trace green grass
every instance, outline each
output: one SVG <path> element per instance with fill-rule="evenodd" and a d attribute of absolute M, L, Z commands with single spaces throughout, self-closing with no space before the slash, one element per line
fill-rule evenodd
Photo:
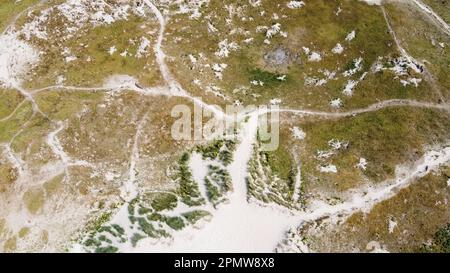
<path fill-rule="evenodd" d="M 169 53 L 178 59 L 169 63 L 174 74 L 188 90 L 197 95 L 205 94 L 191 83 L 193 77 L 220 87 L 227 96 L 234 100 L 239 100 L 245 104 L 265 104 L 274 98 L 280 98 L 283 105 L 294 107 L 304 107 L 331 110 L 329 102 L 337 97 L 342 97 L 342 91 L 347 81 L 341 74 L 345 69 L 347 64 L 351 64 L 355 58 L 363 57 L 363 69 L 351 78 L 356 79 L 370 68 L 379 56 L 388 56 L 397 52 L 379 7 L 368 5 L 359 1 L 343 1 L 339 3 L 335 1 L 318 0 L 311 1 L 303 8 L 296 10 L 289 10 L 284 5 L 274 1 L 263 2 L 261 8 L 244 9 L 247 16 L 251 17 L 255 20 L 239 21 L 235 20 L 231 26 L 226 25 L 224 18 L 228 17 L 223 1 L 211 1 L 208 6 L 202 9 L 204 15 L 209 17 L 196 20 L 188 20 L 186 15 L 176 15 L 178 20 L 168 25 L 169 37 L 165 47 Z M 354 93 L 366 93 L 346 100 L 344 106 L 350 108 L 361 107 L 375 102 L 379 99 L 395 98 L 400 94 L 405 97 L 402 92 L 392 92 L 391 88 L 385 88 L 395 83 L 394 76 L 383 78 L 383 88 L 379 88 L 367 95 L 366 88 L 378 85 L 378 77 L 367 77 L 368 86 L 357 86 Z M 207 73 L 199 73 L 197 68 L 192 69 L 187 54 L 203 54 L 212 62 L 227 62 L 228 67 L 223 74 L 223 80 L 219 81 Z M 264 55 L 280 47 L 287 49 L 300 60 L 278 68 L 267 65 L 264 60 Z M 304 87 L 304 76 L 324 77 L 320 70 L 338 71 L 339 80 L 333 80 L 321 87 Z M 254 33 L 257 26 L 270 26 L 276 22 L 280 23 L 283 31 L 289 33 L 287 38 L 274 37 L 269 46 L 264 43 L 265 33 Z M 240 46 L 239 50 L 234 52 L 226 59 L 219 59 L 213 54 L 218 48 L 217 44 L 226 38 L 230 41 L 236 41 Z M 255 39 L 249 46 L 242 42 L 247 36 L 238 34 L 226 35 L 235 26 L 248 30 Z M 321 53 L 323 60 L 317 63 L 309 62 L 302 49 L 303 45 Z M 424 94 L 427 89 L 426 85 L 418 92 L 411 92 L 407 87 L 407 97 L 429 99 Z M 340 55 L 331 54 L 331 50 L 339 41 L 345 48 L 344 54 Z M 212 22 L 219 30 L 217 35 L 208 34 L 207 22 Z M 356 30 L 356 38 L 349 43 L 343 41 L 351 30 Z M 251 86 L 250 80 L 260 80 L 265 82 L 265 86 Z M 272 13 L 288 16 L 275 21 L 269 18 Z M 233 92 L 243 86 L 250 88 L 245 93 Z M 287 75 L 287 81 L 280 81 L 275 78 L 280 75 Z M 338 17 L 335 13 L 339 4 L 343 10 Z M 226 1 L 226 3 L 242 6 L 238 1 Z M 265 10 L 267 15 L 263 16 L 258 15 L 261 10 Z M 176 44 L 171 42 L 176 37 L 180 37 Z M 401 90 L 400 84 L 396 84 L 394 88 Z"/>
<path fill-rule="evenodd" d="M 275 87 L 285 82 L 278 79 L 282 74 L 273 73 L 268 71 L 261 70 L 260 68 L 256 68 L 249 71 L 248 70 L 249 79 L 248 77 L 249 82 L 254 81 L 259 81 L 263 82 L 265 87 L 270 88 L 271 88 Z"/>
<path fill-rule="evenodd" d="M 167 193 L 160 193 L 156 194 L 150 194 L 152 195 L 151 199 L 151 205 L 154 210 L 160 212 L 158 211 L 169 210 L 174 209 L 177 205 L 177 199 L 176 195 Z"/>
<path fill-rule="evenodd" d="M 166 218 L 162 215 L 158 213 L 152 213 L 146 217 L 151 221 L 163 222 L 165 219 Z"/>
<path fill-rule="evenodd" d="M 66 92 L 58 90 L 53 90 L 47 92 L 41 93 L 36 96 L 36 100 L 41 110 L 45 113 L 52 119 L 61 120 L 65 120 L 70 118 L 82 109 L 83 107 L 88 106 L 93 109 L 96 109 L 96 104 L 101 102 L 104 98 L 104 93 L 98 92 L 86 92 L 82 91 L 74 92 Z"/>
<path fill-rule="evenodd" d="M 232 162 L 233 158 L 233 153 L 236 147 L 236 140 L 220 139 L 216 139 L 211 143 L 201 146 L 197 146 L 196 149 L 197 152 L 201 153 L 204 160 L 218 160 L 226 166 Z"/>
<path fill-rule="evenodd" d="M 291 152 L 286 149 L 287 147 L 291 148 L 289 144 L 285 145 L 280 145 L 276 151 L 269 152 L 263 151 L 259 151 L 259 147 L 255 147 L 251 161 L 249 163 L 249 171 L 250 175 L 247 179 L 249 194 L 255 198 L 267 203 L 275 203 L 287 207 L 298 206 L 292 201 L 298 201 L 292 199 L 297 171 L 297 164 L 293 158 L 293 151 Z"/>
<path fill-rule="evenodd" d="M 304 164 L 302 171 L 308 186 L 324 185 L 342 190 L 346 190 L 360 184 L 363 179 L 354 166 L 358 163 L 360 156 L 368 161 L 367 170 L 360 173 L 375 182 L 380 181 L 393 177 L 396 166 L 414 159 L 422 155 L 426 146 L 447 141 L 450 134 L 450 118 L 446 112 L 405 107 L 401 108 L 389 108 L 376 112 L 364 114 L 335 121 L 307 122 L 301 127 L 306 133 L 305 146 L 307 152 L 300 155 Z M 316 158 L 316 150 L 329 150 L 328 141 L 332 139 L 349 142 L 348 148 L 337 152 L 328 162 L 336 165 L 338 169 L 338 174 L 325 174 L 318 171 L 317 166 L 324 163 Z M 310 179 L 315 176 L 318 180 Z"/>
<path fill-rule="evenodd" d="M 369 242 L 376 241 L 385 249 L 392 253 L 443 252 L 448 249 L 449 236 L 448 221 L 448 205 L 444 203 L 449 197 L 450 193 L 446 182 L 449 177 L 442 173 L 442 168 L 414 181 L 407 187 L 400 190 L 392 197 L 376 204 L 369 211 L 355 213 L 339 224 L 323 225 L 320 229 L 312 227 L 309 241 L 310 247 L 318 252 L 339 252 L 360 251 L 364 252 L 372 250 L 366 248 Z M 394 220 L 397 224 L 391 233 L 389 229 L 389 220 Z"/>
<path fill-rule="evenodd" d="M 448 45 L 450 42 L 450 37 L 438 29 L 438 28 L 427 16 L 408 8 L 408 5 L 400 3 L 391 3 L 385 6 L 391 18 L 393 27 L 406 50 L 417 60 L 426 60 L 425 66 L 430 72 L 437 84 L 440 91 L 447 100 L 450 98 L 450 79 L 448 76 L 448 71 L 450 68 L 450 48 Z M 428 95 L 435 96 L 436 91 L 428 88 Z M 437 43 L 442 42 L 448 46 L 441 48 Z M 438 5 L 435 0 L 429 0 L 428 3 L 434 2 Z M 431 44 L 433 39 L 436 45 Z"/>
<path fill-rule="evenodd" d="M 190 156 L 188 153 L 184 153 L 179 161 L 177 178 L 179 179 L 179 191 L 182 202 L 190 206 L 197 206 L 201 205 L 205 202 L 200 193 L 198 187 L 197 183 L 193 180 L 191 171 L 190 170 L 188 164 Z"/>
<path fill-rule="evenodd" d="M 17 170 L 9 164 L 1 164 L 0 167 L 0 193 L 2 193 L 6 191 L 13 185 L 17 178 L 18 174 L 18 170 Z"/>
<path fill-rule="evenodd" d="M 146 237 L 138 233 L 137 233 L 133 234 L 133 235 L 130 240 L 131 240 L 132 246 L 135 247 L 138 241 L 142 240 L 142 239 L 146 238 Z"/>
<path fill-rule="evenodd" d="M 140 230 L 146 234 L 148 236 L 154 238 L 165 237 L 169 236 L 168 235 L 164 230 L 155 228 L 155 227 L 144 218 L 140 217 L 138 217 L 137 220 L 138 225 Z"/>
<path fill-rule="evenodd" d="M 212 165 L 208 165 L 208 171 L 207 175 L 213 182 L 219 186 L 221 191 L 223 192 L 227 192 L 231 190 L 232 188 L 232 184 L 230 175 L 226 169 L 219 166 Z"/>
<path fill-rule="evenodd" d="M 28 210 L 31 214 L 36 214 L 40 213 L 45 202 L 46 202 L 44 189 L 40 187 L 35 187 L 29 189 L 24 193 L 22 198 L 25 205 Z"/>
<path fill-rule="evenodd" d="M 31 119 L 26 129 L 22 133 L 17 136 L 11 146 L 17 151 L 23 151 L 28 148 L 31 153 L 38 153 L 41 148 L 46 145 L 44 143 L 49 131 L 50 127 L 50 123 L 48 119 L 42 116 L 38 115 Z"/>
<path fill-rule="evenodd" d="M 50 34 L 49 42 L 40 40 L 34 43 L 47 54 L 41 56 L 41 61 L 35 72 L 31 81 L 26 83 L 27 88 L 37 88 L 55 84 L 58 75 L 64 75 L 66 85 L 87 86 L 100 86 L 107 77 L 117 74 L 127 74 L 135 77 L 145 86 L 153 86 L 161 83 L 160 73 L 152 49 L 148 49 L 149 55 L 138 59 L 135 55 L 143 37 L 152 40 L 152 36 L 146 33 L 150 30 L 159 27 L 155 22 L 134 16 L 129 16 L 128 20 L 117 21 L 109 25 L 85 28 L 83 35 L 78 35 L 66 41 L 61 41 Z M 78 58 L 74 61 L 66 63 L 62 54 L 64 48 L 68 48 L 73 55 Z M 47 27 L 51 30 L 56 32 L 62 25 L 52 22 Z M 114 45 L 118 51 L 111 56 L 108 51 Z M 119 55 L 126 50 L 130 53 L 126 58 Z M 59 41 L 56 47 L 54 41 Z"/>
<path fill-rule="evenodd" d="M 432 244 L 429 246 L 425 246 L 423 250 L 423 251 L 427 252 L 440 253 L 450 253 L 450 224 L 447 225 L 447 226 L 438 230 L 434 236 Z"/>
<path fill-rule="evenodd" d="M 194 211 L 183 213 L 182 215 L 190 224 L 194 224 L 201 219 L 205 217 L 210 215 L 210 213 L 206 211 L 200 210 L 194 210 Z"/>
<path fill-rule="evenodd" d="M 32 108 L 31 103 L 26 103 L 22 105 L 21 105 L 16 112 L 12 118 L 8 120 L 0 122 L 0 142 L 9 142 L 11 139 L 20 129 L 32 115 Z"/>
<path fill-rule="evenodd" d="M 10 115 L 23 99 L 22 95 L 17 91 L 13 90 L 4 90 L 0 88 L 0 97 L 2 98 L 0 102 L 0 119 L 7 117 Z"/>
<path fill-rule="evenodd" d="M 7 26 L 14 17 L 28 7 L 39 2 L 38 0 L 22 0 L 18 2 L 15 0 L 3 0 L 0 4 L 0 32 L 2 32 Z"/>
<path fill-rule="evenodd" d="M 182 218 L 180 217 L 168 217 L 166 220 L 166 224 L 170 227 L 175 230 L 180 230 L 184 228 L 185 226 L 185 224 Z"/>
<path fill-rule="evenodd" d="M 268 165 L 271 169 L 275 175 L 282 179 L 287 181 L 291 180 L 292 168 L 296 165 L 292 158 L 292 154 L 289 152 L 288 147 L 280 146 L 277 150 L 269 152 L 262 152 L 264 159 L 264 164 Z"/>
<path fill-rule="evenodd" d="M 434 12 L 437 13 L 448 25 L 450 22 L 450 11 L 449 13 L 450 3 L 449 4 L 448 0 L 422 0 L 423 2 L 433 9 Z"/>
<path fill-rule="evenodd" d="M 219 190 L 217 186 L 213 185 L 209 179 L 207 177 L 205 180 L 205 185 L 207 192 L 207 197 L 210 202 L 214 204 L 215 203 L 217 202 L 222 195 Z"/>
<path fill-rule="evenodd" d="M 108 246 L 106 247 L 99 247 L 95 249 L 95 253 L 116 253 L 118 250 L 119 249 L 113 246 Z"/>
<path fill-rule="evenodd" d="M 437 102 L 439 98 L 436 92 L 432 91 L 432 88 L 429 83 L 423 80 L 417 88 L 411 85 L 404 87 L 399 80 L 393 80 L 395 74 L 389 70 L 376 73 L 370 73 L 366 76 L 365 80 L 359 83 L 354 92 L 352 97 L 341 96 L 343 103 L 345 109 L 352 109 L 360 107 L 363 105 L 367 105 L 375 103 L 374 98 L 378 101 L 387 100 L 394 98 L 403 99 L 413 99 L 423 101 L 430 101 Z M 422 76 L 412 74 L 413 76 L 417 76 L 418 78 L 422 78 Z"/>
<path fill-rule="evenodd" d="M 42 111 L 48 115 L 51 119 L 56 121 L 60 120 L 65 122 L 67 128 L 58 134 L 58 138 L 65 149 L 66 153 L 75 158 L 85 158 L 89 156 L 91 162 L 98 160 L 104 162 L 108 162 L 120 169 L 120 164 L 129 159 L 129 150 L 126 145 L 127 141 L 133 137 L 136 129 L 136 125 L 133 121 L 137 116 L 142 115 L 139 111 L 144 111 L 148 105 L 143 102 L 141 97 L 131 92 L 120 93 L 111 103 L 105 103 L 104 98 L 104 93 L 88 92 L 66 92 L 59 90 L 52 91 L 41 93 L 37 96 L 36 100 Z M 79 144 L 71 145 L 75 140 Z M 52 126 L 53 131 L 56 127 Z"/>
<path fill-rule="evenodd" d="M 99 217 L 92 221 L 87 225 L 89 230 L 96 232 L 94 231 L 99 231 L 111 218 L 113 214 L 112 213 L 111 211 L 107 212 L 106 212 L 100 215 Z"/>

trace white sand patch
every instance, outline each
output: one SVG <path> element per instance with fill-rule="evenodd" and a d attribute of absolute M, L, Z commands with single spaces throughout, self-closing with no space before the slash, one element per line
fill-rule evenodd
<path fill-rule="evenodd" d="M 250 37 L 252 38 L 248 38 L 243 41 L 245 44 L 251 44 L 254 40 L 254 38 Z"/>
<path fill-rule="evenodd" d="M 127 19 L 128 15 L 129 5 L 109 5 L 106 1 L 100 0 L 69 0 L 64 3 L 58 6 L 57 5 L 57 9 L 69 22 L 74 23 L 80 26 L 88 22 L 89 22 L 95 25 L 106 24 L 110 24 L 118 20 Z"/>
<path fill-rule="evenodd" d="M 320 72 L 325 76 L 322 78 L 316 77 L 312 77 L 306 76 L 304 79 L 305 86 L 322 86 L 326 84 L 331 80 L 335 80 L 336 78 L 336 72 L 332 71 L 332 72 L 326 69 L 325 70 L 319 69 L 319 73 Z"/>
<path fill-rule="evenodd" d="M 128 50 L 123 51 L 121 54 L 120 52 L 120 56 L 125 58 L 126 57 L 128 56 Z"/>
<path fill-rule="evenodd" d="M 308 57 L 308 61 L 311 62 L 318 62 L 322 60 L 322 58 L 320 54 L 321 53 L 315 52 L 311 52 L 311 53 Z"/>
<path fill-rule="evenodd" d="M 302 47 L 303 50 L 305 54 L 309 55 L 311 51 L 310 48 L 306 47 Z"/>
<path fill-rule="evenodd" d="M 320 166 L 319 171 L 323 173 L 337 173 L 337 167 L 335 165 L 331 164 L 324 166 Z"/>
<path fill-rule="evenodd" d="M 108 77 L 103 85 L 104 88 L 119 89 L 124 89 L 128 88 L 128 89 L 132 90 L 136 89 L 136 84 L 138 81 L 134 78 L 128 75 L 115 75 Z"/>
<path fill-rule="evenodd" d="M 388 229 L 389 233 L 393 233 L 395 228 L 396 228 L 398 224 L 393 219 L 389 219 L 388 222 Z"/>
<path fill-rule="evenodd" d="M 337 205 L 331 205 L 321 201 L 310 202 L 312 204 L 307 208 L 307 212 L 300 218 L 304 221 L 317 219 L 326 215 L 333 215 L 337 213 L 350 214 L 358 210 L 365 212 L 370 211 L 374 205 L 388 199 L 397 194 L 399 190 L 408 186 L 418 178 L 425 176 L 442 165 L 447 164 L 450 160 L 450 146 L 436 150 L 427 151 L 424 156 L 414 164 L 413 168 L 398 167 L 396 173 L 396 178 L 393 180 L 389 180 L 381 185 L 375 186 L 371 186 L 363 191 L 355 193 L 348 201 Z"/>
<path fill-rule="evenodd" d="M 346 78 L 347 77 L 351 76 L 355 74 L 362 69 L 362 64 L 363 60 L 360 56 L 360 58 L 354 59 L 353 62 L 353 68 L 350 69 L 346 71 L 345 70 L 343 74 Z"/>
<path fill-rule="evenodd" d="M 198 60 L 197 59 L 196 57 L 191 54 L 188 55 L 188 56 L 190 60 L 190 61 L 194 66 L 196 64 Z"/>
<path fill-rule="evenodd" d="M 357 81 L 351 80 L 349 80 L 346 85 L 343 91 L 343 94 L 347 96 L 352 96 L 353 92 L 353 90 L 357 84 Z"/>
<path fill-rule="evenodd" d="M 270 39 L 271 38 L 277 34 L 280 33 L 281 29 L 281 24 L 279 23 L 277 23 L 273 25 L 267 30 L 266 34 L 266 38 Z"/>
<path fill-rule="evenodd" d="M 331 139 L 328 143 L 328 144 L 333 150 L 337 150 L 346 149 L 348 148 L 349 142 L 347 141 L 342 141 L 335 139 Z"/>
<path fill-rule="evenodd" d="M 252 80 L 250 83 L 255 86 L 264 86 L 264 82 L 262 81 Z"/>
<path fill-rule="evenodd" d="M 218 43 L 219 50 L 216 52 L 215 53 L 216 56 L 220 58 L 225 58 L 229 56 L 230 52 L 235 51 L 239 48 L 236 42 L 228 42 L 228 39 L 226 39 Z"/>
<path fill-rule="evenodd" d="M 37 15 L 29 13 L 30 20 L 22 27 L 21 32 L 28 41 L 31 37 L 35 37 L 39 39 L 47 40 L 52 30 L 48 28 L 51 18 L 60 17 L 63 21 L 64 27 L 59 34 L 65 34 L 64 38 L 69 38 L 74 36 L 76 32 L 84 26 L 89 24 L 94 26 L 107 25 L 111 24 L 119 20 L 127 20 L 130 15 L 134 14 L 138 16 L 145 16 L 145 11 L 140 7 L 132 7 L 128 1 L 120 1 L 90 0 L 67 0 L 59 4 L 45 9 Z"/>
<path fill-rule="evenodd" d="M 141 42 L 137 50 L 136 56 L 137 58 L 141 58 L 147 55 L 150 47 L 150 42 L 147 38 L 143 37 L 141 37 Z"/>
<path fill-rule="evenodd" d="M 110 49 L 108 51 L 109 54 L 112 55 L 117 51 L 116 47 L 114 46 L 110 47 Z"/>
<path fill-rule="evenodd" d="M 210 0 L 191 0 L 187 1 L 173 1 L 176 2 L 181 2 L 179 5 L 179 9 L 176 13 L 186 14 L 190 14 L 189 17 L 191 19 L 196 19 L 200 18 L 202 14 L 200 11 L 203 6 L 208 4 Z"/>
<path fill-rule="evenodd" d="M 248 1 L 251 6 L 254 7 L 260 7 L 262 3 L 260 2 L 263 0 L 250 0 Z"/>
<path fill-rule="evenodd" d="M 208 29 L 209 34 L 210 33 L 214 33 L 218 31 L 218 29 L 210 22 L 209 21 L 207 25 Z"/>
<path fill-rule="evenodd" d="M 306 136 L 306 134 L 301 128 L 297 127 L 294 127 L 289 130 L 291 131 L 294 138 L 299 140 L 303 140 Z"/>
<path fill-rule="evenodd" d="M 277 80 L 282 81 L 286 81 L 287 77 L 287 75 L 280 75 L 282 76 L 278 76 L 277 79 Z"/>
<path fill-rule="evenodd" d="M 72 54 L 70 49 L 66 47 L 66 49 L 65 47 L 61 53 L 61 54 L 64 58 L 64 61 L 67 63 L 69 63 L 73 61 L 77 60 L 77 57 Z"/>
<path fill-rule="evenodd" d="M 317 158 L 322 160 L 327 159 L 334 155 L 334 152 L 329 150 L 326 151 L 318 150 L 316 152 L 317 155 L 316 156 Z"/>
<path fill-rule="evenodd" d="M 59 77 L 58 75 L 55 81 L 55 84 L 58 85 L 63 85 L 66 79 L 65 78 L 63 75 L 59 75 Z"/>
<path fill-rule="evenodd" d="M 360 168 L 362 170 L 366 170 L 367 166 L 367 160 L 364 158 L 360 158 L 358 164 L 357 163 L 355 167 Z"/>
<path fill-rule="evenodd" d="M 117 175 L 113 173 L 108 171 L 108 172 L 105 173 L 105 177 L 106 181 L 110 182 L 114 180 L 114 179 L 118 177 Z"/>
<path fill-rule="evenodd" d="M 349 42 L 353 40 L 356 36 L 356 31 L 354 30 L 352 31 L 346 36 L 345 41 Z"/>
<path fill-rule="evenodd" d="M 45 27 L 45 23 L 47 22 L 50 17 L 50 13 L 51 9 L 47 9 L 42 11 L 41 11 L 40 15 L 34 18 L 29 22 L 24 25 L 20 31 L 24 36 L 26 40 L 30 40 L 32 36 L 33 36 L 39 39 L 46 40 L 48 35 L 47 32 L 47 28 Z"/>
<path fill-rule="evenodd" d="M 54 154 L 61 159 L 61 160 L 66 167 L 68 166 L 70 159 L 69 157 L 64 150 L 58 138 L 57 137 L 58 134 L 65 129 L 65 124 L 62 122 L 60 122 L 57 129 L 49 134 L 46 141 L 49 146 Z"/>
<path fill-rule="evenodd" d="M 365 2 L 370 5 L 381 5 L 382 0 L 359 0 Z"/>
<path fill-rule="evenodd" d="M 348 80 L 348 81 L 342 93 L 347 96 L 352 96 L 355 88 L 360 82 L 364 80 L 368 73 L 366 72 L 357 80 Z"/>
<path fill-rule="evenodd" d="M 313 62 L 318 62 L 322 60 L 320 53 L 313 51 L 311 51 L 311 49 L 307 47 L 302 47 L 303 51 L 307 56 L 308 54 L 308 61 Z"/>
<path fill-rule="evenodd" d="M 302 180 L 301 168 L 301 164 L 298 160 L 297 173 L 295 179 L 294 191 L 293 198 L 294 201 L 298 202 L 301 196 Z"/>
<path fill-rule="evenodd" d="M 370 251 L 372 253 L 390 253 L 382 247 L 379 242 L 375 241 L 370 241 L 366 246 L 366 250 Z"/>
<path fill-rule="evenodd" d="M 39 53 L 31 46 L 18 38 L 16 34 L 6 34 L 4 35 L 0 35 L 0 84 L 6 87 L 19 86 L 21 85 L 23 79 L 27 74 L 39 61 Z"/>
<path fill-rule="evenodd" d="M 219 64 L 216 63 L 211 66 L 213 67 L 211 67 L 214 72 L 215 76 L 220 80 L 222 80 L 223 76 L 222 72 L 228 67 L 228 65 L 224 63 L 221 63 Z"/>
<path fill-rule="evenodd" d="M 338 99 L 335 99 L 331 101 L 330 102 L 330 106 L 337 109 L 340 108 L 341 108 L 342 104 L 342 100 L 340 98 L 336 98 Z"/>
<path fill-rule="evenodd" d="M 311 252 L 308 246 L 305 242 L 305 238 L 302 237 L 297 229 L 290 229 L 286 236 L 287 237 L 283 242 L 283 243 L 278 246 L 277 247 L 276 252 L 279 253 L 307 253 Z"/>
<path fill-rule="evenodd" d="M 409 85 L 411 85 L 417 88 L 422 81 L 422 79 L 418 78 L 409 78 L 405 80 L 400 80 L 400 83 L 405 87 Z"/>
<path fill-rule="evenodd" d="M 298 9 L 306 5 L 305 4 L 303 1 L 291 1 L 287 3 L 287 7 L 290 9 Z"/>
<path fill-rule="evenodd" d="M 77 57 L 73 55 L 71 55 L 66 57 L 65 58 L 65 62 L 68 63 L 72 62 L 78 59 L 77 58 Z"/>
<path fill-rule="evenodd" d="M 336 54 L 342 54 L 344 50 L 344 47 L 339 43 L 337 43 L 335 47 L 332 50 L 333 53 Z"/>
<path fill-rule="evenodd" d="M 282 100 L 278 98 L 273 98 L 275 99 L 271 99 L 270 102 L 271 105 L 277 105 L 281 104 Z"/>
<path fill-rule="evenodd" d="M 378 62 L 375 68 L 376 71 L 380 71 L 388 69 L 395 73 L 397 76 L 401 76 L 408 75 L 408 68 L 413 70 L 416 73 L 420 74 L 423 72 L 422 69 L 421 65 L 408 56 L 404 56 L 400 57 L 393 60 L 393 66 L 388 68 L 384 67 L 381 63 Z"/>
<path fill-rule="evenodd" d="M 128 202 L 129 202 L 138 196 L 139 191 L 136 183 L 138 179 L 138 171 L 137 164 L 140 158 L 139 145 L 140 139 L 143 129 L 143 128 L 147 121 L 147 114 L 144 115 L 139 122 L 136 131 L 133 141 L 133 145 L 131 153 L 130 161 L 129 162 L 128 179 L 124 181 L 120 189 L 121 197 Z"/>

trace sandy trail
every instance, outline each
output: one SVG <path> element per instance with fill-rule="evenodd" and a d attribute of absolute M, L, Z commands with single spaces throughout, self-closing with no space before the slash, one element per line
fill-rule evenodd
<path fill-rule="evenodd" d="M 19 108 L 20 109 L 27 100 L 25 100 L 25 99 L 21 101 L 14 109 L 9 115 L 1 119 L 0 118 L 0 122 L 2 122 L 6 121 L 10 119 L 14 116 L 15 116 L 15 115 Z"/>
<path fill-rule="evenodd" d="M 445 147 L 427 152 L 412 168 L 406 168 L 399 172 L 394 180 L 390 180 L 377 187 L 372 187 L 355 193 L 349 200 L 337 205 L 331 205 L 321 202 L 303 211 L 292 210 L 288 212 L 274 205 L 261 205 L 247 200 L 247 185 L 245 179 L 248 175 L 247 164 L 251 156 L 257 128 L 257 112 L 249 120 L 240 136 L 241 142 L 236 150 L 233 163 L 228 170 L 231 174 L 233 183 L 234 191 L 230 196 L 229 203 L 221 205 L 217 210 L 210 211 L 213 215 L 211 220 L 198 227 L 188 227 L 179 232 L 173 234 L 173 238 L 156 240 L 152 239 L 144 240 L 135 248 L 129 248 L 124 251 L 131 252 L 212 252 L 273 252 L 283 239 L 286 232 L 301 226 L 305 223 L 327 217 L 337 216 L 341 217 L 353 214 L 358 211 L 370 211 L 373 206 L 394 196 L 401 189 L 407 187 L 418 178 L 423 177 L 441 166 L 450 162 L 450 147 Z M 203 183 L 197 179 L 197 183 Z"/>
<path fill-rule="evenodd" d="M 19 18 L 24 14 L 30 11 L 40 5 L 44 4 L 49 1 L 47 0 L 42 0 L 37 3 L 27 8 L 13 17 L 12 19 L 4 29 L 0 35 L 3 35 L 13 30 L 16 23 Z"/>
<path fill-rule="evenodd" d="M 399 178 L 391 185 L 377 189 L 371 190 L 366 195 L 355 195 L 351 201 L 333 206 L 326 204 L 317 209 L 304 212 L 296 212 L 292 215 L 287 214 L 275 208 L 256 205 L 248 202 L 246 178 L 248 174 L 247 167 L 252 154 L 253 146 L 255 142 L 259 116 L 272 111 L 272 110 L 265 111 L 254 111 L 243 116 L 250 119 L 245 125 L 239 137 L 241 141 L 235 153 L 233 162 L 228 170 L 231 175 L 234 190 L 230 197 L 229 203 L 221 206 L 213 215 L 212 220 L 200 229 L 189 227 L 175 234 L 173 240 L 145 240 L 135 249 L 128 249 L 128 251 L 158 252 L 162 251 L 167 252 L 266 252 L 273 251 L 284 235 L 287 230 L 306 221 L 312 221 L 325 216 L 340 214 L 348 214 L 358 210 L 369 209 L 375 204 L 392 196 L 398 188 L 406 186 L 417 177 L 421 177 L 450 160 L 450 146 L 444 150 L 425 155 L 423 162 L 419 164 L 403 178 Z M 409 100 L 391 100 L 374 104 L 366 108 L 339 113 L 332 113 L 303 110 L 282 109 L 277 111 L 306 115 L 314 115 L 334 118 L 351 116 L 396 106 L 411 106 L 444 110 L 449 110 L 448 105 L 425 103 Z M 158 18 L 162 18 L 161 14 L 153 4 L 147 0 L 143 1 L 153 9 Z M 195 175 L 197 183 L 202 183 L 199 177 Z M 161 20 L 161 28 L 166 25 Z"/>
<path fill-rule="evenodd" d="M 147 122 L 147 118 L 148 112 L 143 115 L 143 117 L 139 121 L 133 141 L 133 144 L 130 158 L 128 174 L 128 178 L 123 184 L 121 191 L 121 195 L 122 199 L 129 203 L 132 200 L 138 195 L 138 191 L 136 183 L 137 177 L 137 173 L 138 173 L 136 165 L 139 160 L 140 156 L 139 147 L 140 139 L 143 133 L 143 128 Z"/>
<path fill-rule="evenodd" d="M 448 35 L 450 35 L 450 25 L 444 20 L 427 5 L 422 2 L 423 1 L 417 0 L 412 0 L 417 6 L 418 8 L 431 17 L 436 24 L 442 31 Z"/>
<path fill-rule="evenodd" d="M 405 57 L 408 61 L 413 63 L 418 64 L 423 68 L 423 73 L 425 77 L 425 78 L 431 85 L 433 89 L 438 95 L 441 101 L 445 102 L 445 98 L 443 95 L 441 90 L 434 77 L 429 71 L 424 64 L 418 61 L 408 53 L 404 47 L 402 46 L 400 41 L 397 36 L 397 35 L 392 26 L 388 15 L 384 7 L 380 6 L 381 9 L 388 28 L 389 32 L 394 40 L 397 48 L 403 57 Z"/>

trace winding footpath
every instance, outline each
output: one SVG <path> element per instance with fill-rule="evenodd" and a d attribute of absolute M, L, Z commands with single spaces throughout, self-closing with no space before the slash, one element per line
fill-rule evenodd
<path fill-rule="evenodd" d="M 433 18 L 436 23 L 437 21 L 437 26 L 445 33 L 448 35 L 450 35 L 450 27 L 448 23 L 444 20 L 427 5 L 422 2 L 423 1 L 417 0 L 412 0 L 413 3 L 417 5 L 418 8 Z"/>
<path fill-rule="evenodd" d="M 137 181 L 137 173 L 138 173 L 136 165 L 140 157 L 139 146 L 140 139 L 143 132 L 143 127 L 148 121 L 147 117 L 148 113 L 145 113 L 138 123 L 135 135 L 133 140 L 133 144 L 129 163 L 128 178 L 123 184 L 121 191 L 121 195 L 122 199 L 126 202 L 130 202 L 132 200 L 138 195 L 138 191 L 136 183 Z"/>
<path fill-rule="evenodd" d="M 402 46 L 400 41 L 390 22 L 388 15 L 383 5 L 380 6 L 380 7 L 387 26 L 390 33 L 395 43 L 397 48 L 401 55 L 405 58 L 411 63 L 415 65 L 416 72 L 423 73 L 427 82 L 431 84 L 432 89 L 437 93 L 441 101 L 445 103 L 445 98 L 442 93 L 435 79 L 424 64 L 420 62 L 409 54 L 403 46 Z"/>
<path fill-rule="evenodd" d="M 273 251 L 277 243 L 281 241 L 286 231 L 301 225 L 305 222 L 312 221 L 328 216 L 348 214 L 361 210 L 368 210 L 376 204 L 393 196 L 399 188 L 406 187 L 417 178 L 424 176 L 450 160 L 450 147 L 443 148 L 443 150 L 428 152 L 414 167 L 395 179 L 394 184 L 389 180 L 385 186 L 374 189 L 370 189 L 365 193 L 355 194 L 350 201 L 335 205 L 322 204 L 319 208 L 298 212 L 287 213 L 277 208 L 255 204 L 248 201 L 247 185 L 245 180 L 248 175 L 247 165 L 252 155 L 253 147 L 255 142 L 259 116 L 272 111 L 276 111 L 333 118 L 340 118 L 379 110 L 384 108 L 398 106 L 406 106 L 426 108 L 433 108 L 446 111 L 450 110 L 449 105 L 426 103 L 409 100 L 390 100 L 374 104 L 366 108 L 339 113 L 333 113 L 303 110 L 282 109 L 276 110 L 258 110 L 242 115 L 248 119 L 239 137 L 241 141 L 234 155 L 233 164 L 227 169 L 232 177 L 234 190 L 230 197 L 230 202 L 214 212 L 211 222 L 207 223 L 202 229 L 188 228 L 175 234 L 173 238 L 168 241 L 162 240 L 145 240 L 134 249 L 127 249 L 127 251 L 158 252 L 222 252 L 226 251 L 235 252 L 256 252 Z M 143 1 L 154 11 L 159 20 L 163 20 L 160 12 L 153 4 L 147 0 Z M 194 177 L 203 177 L 195 174 L 197 170 L 193 169 Z M 197 178 L 197 183 L 202 184 L 202 180 Z M 166 25 L 162 21 L 161 28 Z"/>

